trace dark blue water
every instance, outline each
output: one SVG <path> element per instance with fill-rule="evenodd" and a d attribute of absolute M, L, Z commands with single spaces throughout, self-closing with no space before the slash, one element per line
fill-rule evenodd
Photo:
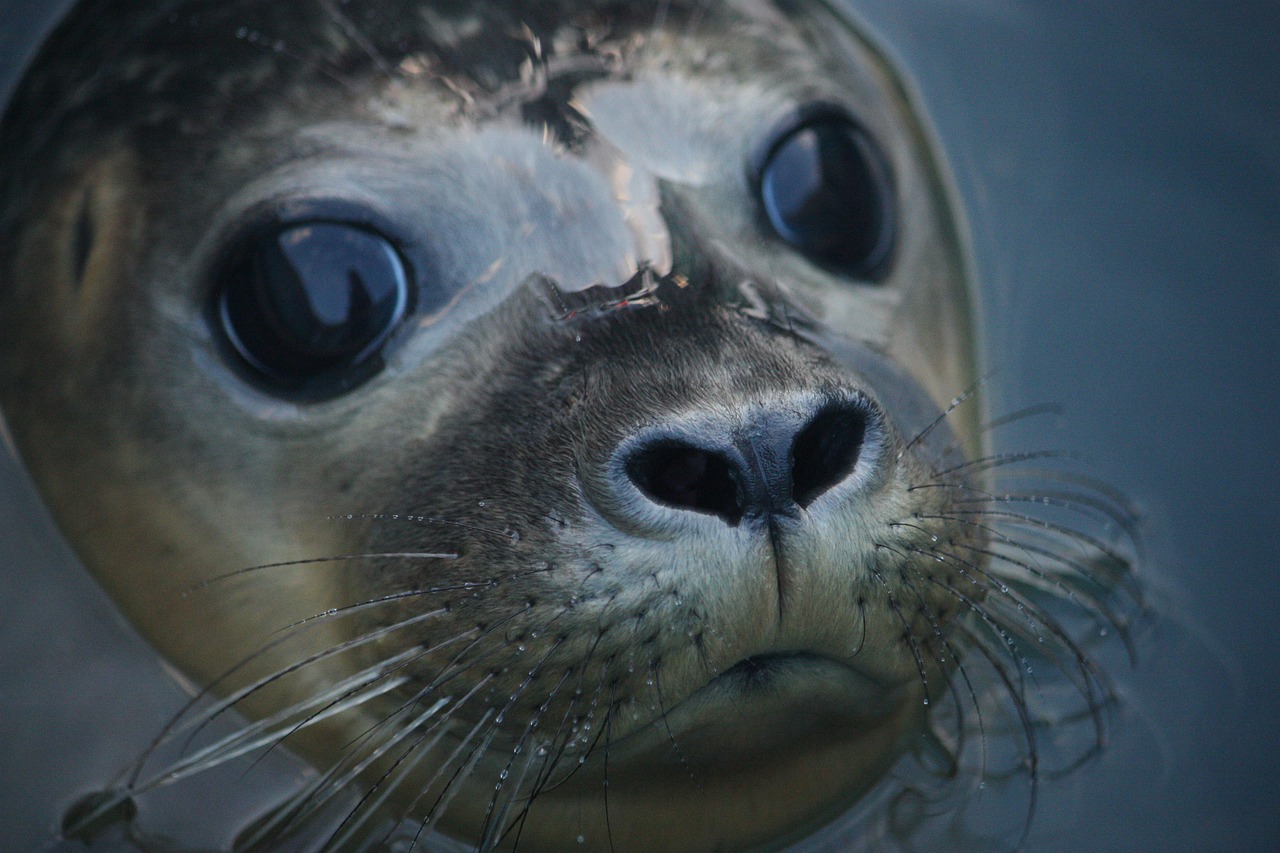
<path fill-rule="evenodd" d="M 1108 481 L 1134 497 L 1144 509 L 1151 584 L 1163 615 L 1141 644 L 1138 667 L 1110 658 L 1124 702 L 1104 757 L 1045 790 L 1030 847 L 1046 851 L 1272 851 L 1280 849 L 1280 635 L 1276 628 L 1280 586 L 1280 167 L 1280 10 L 1273 2 L 1147 4 L 853 0 L 850 5 L 917 85 L 967 209 L 980 280 L 986 351 L 996 412 L 1039 402 L 1061 403 L 1064 415 L 1022 424 L 1006 438 L 1013 444 L 1080 450 Z M 69 798 L 100 784 L 135 754 L 183 696 L 66 552 L 7 458 L 0 462 L 0 744 L 0 839 L 5 849 L 30 849 L 47 840 Z M 39 21 L 55 4 L 0 1 L 0 93 L 8 86 Z M 97 720 L 119 720 L 106 739 Z"/>
<path fill-rule="evenodd" d="M 982 290 L 988 359 L 996 369 L 997 409 L 1047 401 L 1062 403 L 1066 413 L 1046 437 L 1044 423 L 1024 425 L 1025 441 L 1079 449 L 1146 510 L 1153 583 L 1166 593 L 1164 622 L 1143 646 L 1139 668 L 1117 673 L 1128 701 L 1110 751 L 1045 799 L 1034 850 L 1274 851 L 1280 849 L 1280 646 L 1276 607 L 1280 604 L 1280 211 L 1280 64 L 1275 51 L 1280 5 L 1269 2 L 1210 4 L 923 2 L 856 0 L 853 5 L 916 81 L 952 166 L 968 211 Z"/>

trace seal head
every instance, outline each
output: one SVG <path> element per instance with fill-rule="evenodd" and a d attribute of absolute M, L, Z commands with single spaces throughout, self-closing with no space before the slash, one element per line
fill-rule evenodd
<path fill-rule="evenodd" d="M 386 816 L 459 837 L 484 849 L 707 850 L 780 845 L 828 821 L 875 784 L 919 734 L 930 700 L 944 692 L 954 653 L 993 585 L 984 568 L 988 531 L 958 510 L 978 447 L 965 412 L 941 419 L 949 398 L 972 382 L 971 320 L 960 231 L 921 123 L 881 57 L 820 3 L 618 3 L 206 2 L 156 4 L 109 41 L 94 28 L 122 5 L 102 0 L 57 35 L 4 125 L 0 394 L 16 440 L 66 534 L 138 629 L 215 701 L 165 732 L 170 738 L 234 707 L 255 721 L 193 762 L 201 767 L 282 741 L 320 769 L 319 781 L 251 829 L 245 846 L 304 832 L 345 788 L 360 792 L 328 839 L 335 849 L 372 841 Z M 136 772 L 135 792 L 179 774 Z"/>

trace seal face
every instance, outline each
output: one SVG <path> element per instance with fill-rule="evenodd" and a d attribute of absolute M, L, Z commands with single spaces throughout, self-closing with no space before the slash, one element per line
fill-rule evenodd
<path fill-rule="evenodd" d="M 74 545 L 141 632 L 212 697 L 162 734 L 174 739 L 235 707 L 254 721 L 182 764 L 148 773 L 145 755 L 123 790 L 133 793 L 257 748 L 284 742 L 321 770 L 315 783 L 245 831 L 239 846 L 269 845 L 319 826 L 333 849 L 373 845 L 397 819 L 489 849 L 707 850 L 779 845 L 822 826 L 873 786 L 925 730 L 929 702 L 941 697 L 965 647 L 1005 676 L 995 651 L 1011 639 L 1045 635 L 1068 670 L 1079 651 L 1054 620 L 1001 577 L 1054 588 L 1059 573 L 1110 586 L 1123 561 L 1091 569 L 1036 539 L 1084 541 L 1049 525 L 1015 540 L 993 534 L 976 418 L 946 401 L 972 383 L 973 361 L 964 248 L 925 134 L 882 59 L 826 8 L 785 3 L 337 3 L 319 1 L 156 4 L 107 47 L 93 28 L 121 10 L 97 1 L 55 38 L 6 121 L 0 400 L 34 476 Z M 1092 668 L 1079 663 L 1089 709 L 1102 703 Z M 326 825 L 327 806 L 352 787 L 360 797 Z M 52 92 L 65 106 L 52 117 L 40 112 Z"/>

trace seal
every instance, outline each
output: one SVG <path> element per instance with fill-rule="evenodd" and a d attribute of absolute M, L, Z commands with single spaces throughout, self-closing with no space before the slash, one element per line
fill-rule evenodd
<path fill-rule="evenodd" d="M 804 837 L 849 809 L 931 730 L 938 702 L 988 707 L 979 667 L 1020 717 L 1035 778 L 1033 726 L 1019 678 L 1027 644 L 1069 675 L 1094 718 L 1109 696 L 1097 670 L 1034 589 L 1087 618 L 1116 621 L 1105 600 L 1129 569 L 1118 550 L 1069 526 L 1007 509 L 1027 497 L 1124 519 L 1103 495 L 992 494 L 987 473 L 1012 459 L 989 455 L 975 394 L 974 319 L 962 224 L 923 119 L 883 56 L 826 5 L 785 2 L 456 2 L 289 0 L 130 3 L 90 0 L 48 44 L 5 119 L 0 304 L 0 401 L 25 460 L 65 534 L 129 619 L 199 690 L 156 743 L 197 738 L 210 721 L 235 709 L 248 718 L 234 733 L 157 769 L 149 752 L 94 814 L 200 769 L 282 743 L 320 771 L 306 788 L 247 828 L 236 846 L 253 849 L 311 836 L 330 849 L 367 848 L 403 829 L 449 835 L 481 849 L 712 850 L 775 847 Z"/>

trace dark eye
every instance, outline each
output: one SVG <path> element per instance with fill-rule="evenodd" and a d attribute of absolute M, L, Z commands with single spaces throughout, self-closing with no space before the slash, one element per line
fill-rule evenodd
<path fill-rule="evenodd" d="M 217 317 L 225 338 L 248 366 L 269 384 L 282 391 L 318 397 L 335 394 L 368 377 L 381 366 L 380 348 L 408 310 L 410 277 L 400 253 L 385 236 L 362 226 L 337 222 L 311 221 L 285 224 L 269 223 L 248 236 L 219 273 Z"/>
<path fill-rule="evenodd" d="M 888 166 L 867 132 L 838 109 L 815 107 L 803 111 L 784 124 L 780 132 L 775 133 L 756 169 L 759 197 L 769 223 L 778 236 L 813 261 L 852 276 L 874 277 L 882 268 L 892 246 L 894 211 Z"/>

